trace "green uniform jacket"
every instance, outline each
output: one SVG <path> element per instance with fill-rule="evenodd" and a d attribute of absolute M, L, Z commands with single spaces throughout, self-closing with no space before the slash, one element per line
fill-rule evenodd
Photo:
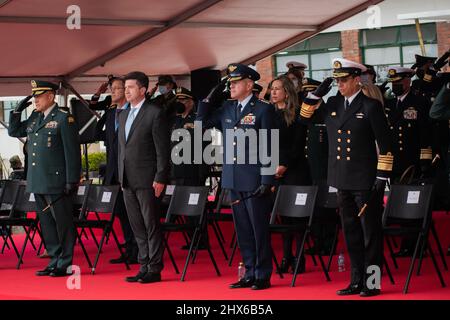
<path fill-rule="evenodd" d="M 443 86 L 440 92 L 436 98 L 430 110 L 430 117 L 434 119 L 441 120 L 450 120 L 450 87 L 444 86 Z"/>
<path fill-rule="evenodd" d="M 59 194 L 63 192 L 66 183 L 77 183 L 80 178 L 81 168 L 80 149 L 78 128 L 73 117 L 66 111 L 61 109 L 56 105 L 41 124 L 40 122 L 41 113 L 34 111 L 27 120 L 21 122 L 21 113 L 10 112 L 10 126 L 8 132 L 10 136 L 17 137 L 27 137 L 28 166 L 27 179 L 27 191 L 38 194 Z"/>

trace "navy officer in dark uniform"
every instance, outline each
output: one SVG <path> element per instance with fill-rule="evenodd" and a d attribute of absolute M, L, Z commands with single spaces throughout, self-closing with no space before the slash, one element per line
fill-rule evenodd
<path fill-rule="evenodd" d="M 32 80 L 32 94 L 22 101 L 10 115 L 9 135 L 15 137 L 27 137 L 28 166 L 27 183 L 27 192 L 34 193 L 46 249 L 51 258 L 50 262 L 46 268 L 37 272 L 36 275 L 57 277 L 66 276 L 71 272 L 67 269 L 72 265 L 73 252 L 76 236 L 76 232 L 73 222 L 71 194 L 76 190 L 80 179 L 81 167 L 79 136 L 74 118 L 66 110 L 59 108 L 54 101 L 58 86 L 49 82 Z M 34 96 L 36 108 L 27 120 L 21 122 L 21 112 L 31 104 L 30 98 Z M 44 212 L 42 210 L 50 204 L 50 209 Z"/>
<path fill-rule="evenodd" d="M 222 187 L 231 190 L 231 198 L 234 203 L 232 207 L 239 248 L 244 261 L 246 271 L 244 278 L 230 285 L 230 288 L 242 288 L 251 287 L 254 291 L 269 288 L 272 271 L 272 259 L 268 216 L 271 210 L 270 188 L 274 183 L 274 169 L 265 171 L 264 166 L 259 159 L 253 164 L 248 161 L 250 152 L 258 152 L 261 147 L 261 142 L 250 144 L 246 138 L 244 147 L 238 143 L 236 148 L 236 137 L 233 142 L 228 141 L 227 132 L 235 132 L 240 129 L 246 132 L 254 132 L 257 137 L 262 129 L 266 129 L 270 138 L 272 131 L 275 115 L 273 106 L 256 98 L 252 92 L 254 83 L 261 77 L 256 71 L 242 64 L 230 64 L 227 69 L 230 86 L 231 99 L 223 103 L 216 97 L 223 96 L 224 82 L 215 87 L 204 101 L 199 103 L 197 120 L 202 121 L 204 127 L 215 127 L 222 130 L 224 138 L 224 161 L 222 175 Z M 245 156 L 245 161 L 237 161 L 238 156 Z"/>
<path fill-rule="evenodd" d="M 346 288 L 338 291 L 337 295 L 349 295 L 360 294 L 363 298 L 380 294 L 380 287 L 368 285 L 367 279 L 370 274 L 368 266 L 378 266 L 380 281 L 383 252 L 382 217 L 382 199 L 387 178 L 392 170 L 393 162 L 391 134 L 380 102 L 365 96 L 360 88 L 360 75 L 366 68 L 361 64 L 345 59 L 334 59 L 333 64 L 333 76 L 336 80 L 341 94 L 330 98 L 319 107 L 321 98 L 330 90 L 331 78 L 326 79 L 313 93 L 309 93 L 301 108 L 301 117 L 306 120 L 313 121 L 316 114 L 322 113 L 326 124 L 329 143 L 328 170 L 328 184 L 338 189 L 338 203 L 342 217 L 344 234 L 351 262 L 351 284 Z M 376 141 L 381 152 L 377 157 Z M 362 210 L 367 204 L 366 209 Z"/>

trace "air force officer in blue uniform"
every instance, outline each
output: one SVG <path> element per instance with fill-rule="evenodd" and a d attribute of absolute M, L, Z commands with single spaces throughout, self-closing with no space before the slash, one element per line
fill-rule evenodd
<path fill-rule="evenodd" d="M 250 154 L 258 154 L 263 142 L 249 143 L 249 139 L 245 139 L 245 143 L 240 144 L 235 136 L 227 137 L 227 133 L 239 131 L 254 134 L 258 137 L 262 129 L 267 129 L 267 136 L 266 145 L 270 145 L 270 138 L 273 126 L 274 110 L 273 106 L 256 98 L 252 92 L 254 83 L 261 77 L 256 71 L 244 65 L 238 64 L 230 64 L 227 69 L 231 96 L 232 100 L 224 101 L 217 97 L 223 94 L 224 82 L 213 89 L 208 97 L 199 104 L 197 120 L 202 122 L 202 126 L 207 128 L 215 127 L 223 131 L 224 159 L 222 178 L 222 187 L 231 190 L 233 215 L 239 246 L 246 270 L 244 278 L 230 285 L 230 288 L 250 288 L 254 290 L 266 289 L 270 287 L 270 279 L 272 271 L 272 252 L 271 248 L 268 215 L 271 211 L 270 190 L 274 180 L 273 172 L 264 172 L 269 165 L 261 163 L 260 159 L 254 162 L 250 161 Z M 241 156 L 245 156 L 245 161 L 239 161 Z"/>

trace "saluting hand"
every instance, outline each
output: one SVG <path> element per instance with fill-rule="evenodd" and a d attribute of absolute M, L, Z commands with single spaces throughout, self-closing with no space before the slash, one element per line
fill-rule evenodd
<path fill-rule="evenodd" d="M 160 183 L 155 181 L 153 184 L 153 186 L 156 198 L 157 197 L 159 197 L 164 189 L 165 185 L 166 184 Z"/>
<path fill-rule="evenodd" d="M 25 98 L 26 99 L 21 100 L 19 104 L 16 107 L 14 111 L 15 113 L 19 113 L 23 111 L 25 109 L 33 103 L 29 101 L 32 97 L 32 95 L 30 95 Z"/>

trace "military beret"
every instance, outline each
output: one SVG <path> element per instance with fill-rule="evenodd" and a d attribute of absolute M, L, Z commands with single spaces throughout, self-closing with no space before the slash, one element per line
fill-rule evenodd
<path fill-rule="evenodd" d="M 389 82 L 393 82 L 401 80 L 405 78 L 409 78 L 413 77 L 415 73 L 413 69 L 402 67 L 391 67 L 388 71 L 388 80 Z"/>
<path fill-rule="evenodd" d="M 333 74 L 332 74 L 334 78 L 341 78 L 346 77 L 351 75 L 358 76 L 362 74 L 364 72 L 366 72 L 367 68 L 363 65 L 359 63 L 346 59 L 340 58 L 338 58 L 333 60 Z"/>
<path fill-rule="evenodd" d="M 192 93 L 192 92 L 187 89 L 183 87 L 178 87 L 176 90 L 176 97 L 179 98 L 189 98 L 195 100 L 195 98 Z"/>
<path fill-rule="evenodd" d="M 251 80 L 256 81 L 260 79 L 260 75 L 258 72 L 251 68 L 247 66 L 242 64 L 233 63 L 228 65 L 227 70 L 228 77 L 228 81 L 236 81 L 241 80 L 247 78 Z"/>
<path fill-rule="evenodd" d="M 49 91 L 53 91 L 55 92 L 59 89 L 59 85 L 50 82 L 39 80 L 32 80 L 31 82 L 32 90 L 32 94 L 33 96 L 37 96 Z"/>

